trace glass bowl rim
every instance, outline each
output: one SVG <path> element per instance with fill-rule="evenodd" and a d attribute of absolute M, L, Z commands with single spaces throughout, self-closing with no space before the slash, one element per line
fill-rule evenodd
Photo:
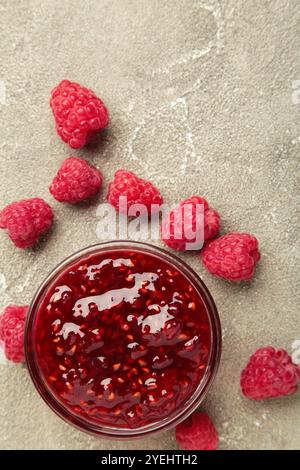
<path fill-rule="evenodd" d="M 221 325 L 216 305 L 206 285 L 195 271 L 184 261 L 173 253 L 152 244 L 138 241 L 124 240 L 114 240 L 91 245 L 75 252 L 64 259 L 54 267 L 41 283 L 36 291 L 30 304 L 25 326 L 24 343 L 26 364 L 32 380 L 38 392 L 49 407 L 61 418 L 66 422 L 85 432 L 102 437 L 120 439 L 133 439 L 171 429 L 187 418 L 195 410 L 205 397 L 216 375 L 220 361 L 222 342 Z M 160 421 L 154 422 L 138 428 L 118 428 L 89 422 L 72 413 L 56 399 L 49 389 L 40 371 L 33 346 L 33 338 L 32 329 L 39 304 L 49 285 L 64 268 L 83 257 L 91 255 L 96 252 L 103 251 L 121 250 L 125 249 L 144 252 L 161 258 L 177 268 L 180 272 L 186 276 L 201 297 L 206 308 L 211 330 L 211 351 L 205 373 L 191 397 L 169 416 Z"/>

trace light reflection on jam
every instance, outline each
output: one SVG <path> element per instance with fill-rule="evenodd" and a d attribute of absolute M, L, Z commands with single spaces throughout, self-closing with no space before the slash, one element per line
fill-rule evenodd
<path fill-rule="evenodd" d="M 50 289 L 38 312 L 35 327 L 35 345 L 39 365 L 48 386 L 59 401 L 72 412 L 91 422 L 125 428 L 136 428 L 156 421 L 160 421 L 178 408 L 193 394 L 206 369 L 210 348 L 210 328 L 204 303 L 186 277 L 165 261 L 146 253 L 119 250 L 115 252 L 88 256 L 61 273 Z"/>

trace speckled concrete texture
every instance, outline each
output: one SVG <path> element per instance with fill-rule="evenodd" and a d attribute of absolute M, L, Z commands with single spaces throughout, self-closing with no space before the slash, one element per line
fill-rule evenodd
<path fill-rule="evenodd" d="M 300 337 L 299 306 L 299 193 L 298 186 L 300 139 L 300 104 L 292 84 L 300 78 L 300 10 L 298 0 L 202 0 L 91 0 L 84 2 L 68 0 L 0 0 L 0 207 L 14 200 L 36 196 L 44 197 L 54 207 L 56 222 L 53 232 L 34 250 L 22 251 L 15 248 L 4 232 L 0 232 L 0 308 L 9 303 L 28 303 L 41 279 L 66 255 L 97 241 L 97 204 L 104 200 L 107 184 L 116 169 L 124 167 L 152 180 L 161 190 L 167 202 L 175 202 L 194 193 L 205 196 L 222 214 L 222 231 L 239 230 L 252 232 L 260 239 L 262 259 L 253 282 L 246 285 L 232 285 L 212 277 L 202 267 L 197 255 L 181 255 L 200 275 L 211 291 L 219 308 L 224 334 L 223 356 L 218 376 L 202 408 L 208 411 L 219 429 L 221 449 L 300 449 L 300 396 L 255 403 L 243 398 L 239 390 L 239 374 L 249 356 L 256 348 L 270 343 L 291 351 L 293 342 Z M 53 414 L 36 393 L 25 368 L 3 363 L 0 367 L 0 447 L 6 449 L 176 449 L 177 445 L 172 431 L 153 438 L 130 442 L 114 442 L 94 438 L 73 429 Z M 49 91 L 64 77 L 91 87 L 105 101 L 111 112 L 111 124 L 94 145 L 80 151 L 72 151 L 57 137 L 49 104 Z M 57 203 L 50 195 L 47 188 L 59 165 L 70 154 L 83 156 L 103 170 L 105 177 L 105 187 L 99 199 L 90 206 L 71 207 Z"/>

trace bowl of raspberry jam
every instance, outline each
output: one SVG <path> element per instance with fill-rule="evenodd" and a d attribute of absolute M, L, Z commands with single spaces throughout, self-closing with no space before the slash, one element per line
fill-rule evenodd
<path fill-rule="evenodd" d="M 216 374 L 221 354 L 221 331 L 218 313 L 212 297 L 203 282 L 189 266 L 171 253 L 151 245 L 137 242 L 115 241 L 89 247 L 67 258 L 52 271 L 39 288 L 32 302 L 26 325 L 25 340 L 26 361 L 32 379 L 39 393 L 49 406 L 64 420 L 82 430 L 103 437 L 130 439 L 170 429 L 189 416 L 204 398 Z"/>

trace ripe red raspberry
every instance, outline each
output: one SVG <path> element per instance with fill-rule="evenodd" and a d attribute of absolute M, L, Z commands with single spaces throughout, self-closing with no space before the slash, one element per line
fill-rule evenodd
<path fill-rule="evenodd" d="M 260 258 L 260 254 L 258 248 L 258 241 L 252 234 L 232 232 L 209 242 L 207 244 L 200 253 L 203 262 L 205 266 L 213 275 L 224 278 L 231 281 L 238 281 L 251 279 L 254 273 L 256 265 Z"/>
<path fill-rule="evenodd" d="M 97 97 L 93 91 L 74 82 L 64 80 L 55 87 L 51 94 L 50 104 L 55 118 L 57 132 L 64 142 L 68 143 L 71 148 L 81 148 L 89 142 L 95 133 L 103 129 L 107 126 L 109 118 L 107 109 L 102 101 Z"/>
<path fill-rule="evenodd" d="M 29 306 L 22 306 L 10 305 L 5 308 L 4 313 L 0 317 L 0 341 L 3 341 L 5 354 L 8 359 L 14 362 L 24 362 L 24 331 L 25 321 Z"/>
<path fill-rule="evenodd" d="M 49 189 L 52 195 L 59 201 L 74 204 L 85 200 L 95 195 L 99 191 L 103 181 L 103 176 L 99 170 L 81 158 L 75 157 L 70 157 L 64 160 L 60 168 Z"/>
<path fill-rule="evenodd" d="M 33 198 L 11 203 L 0 212 L 0 228 L 9 230 L 8 231 L 9 236 L 16 246 L 23 249 L 34 245 L 38 241 L 39 237 L 51 227 L 53 222 L 53 213 L 51 208 L 43 199 L 37 198 Z"/>
<path fill-rule="evenodd" d="M 196 412 L 188 419 L 176 427 L 176 438 L 181 447 L 186 450 L 216 450 L 218 446 L 218 433 L 213 423 L 207 414 L 200 412 Z"/>
<path fill-rule="evenodd" d="M 268 346 L 259 349 L 252 355 L 249 362 L 246 367 L 242 372 L 240 382 L 243 394 L 247 397 L 257 400 L 294 394 L 297 390 L 300 377 L 300 367 L 294 364 L 286 351 L 282 349 L 276 350 L 273 346 Z"/>
<path fill-rule="evenodd" d="M 204 241 L 214 237 L 218 234 L 220 226 L 220 218 L 218 212 L 215 210 L 210 208 L 207 202 L 204 198 L 197 196 L 193 196 L 183 201 L 175 208 L 174 208 L 162 222 L 162 240 L 169 246 L 174 249 L 183 251 L 187 249 L 187 244 L 195 243 L 196 244 L 201 245 L 193 249 L 200 249 Z M 196 214 L 196 207 L 203 205 L 203 216 L 197 225 Z M 198 233 L 199 241 L 194 233 Z"/>
<path fill-rule="evenodd" d="M 118 211 L 126 213 L 126 209 L 120 206 L 119 201 L 120 196 L 127 197 L 127 205 L 128 209 L 134 204 L 142 204 L 147 208 L 148 214 L 151 210 L 151 205 L 155 204 L 159 205 L 163 203 L 163 198 L 157 188 L 150 182 L 140 178 L 131 172 L 120 169 L 115 173 L 113 181 L 109 184 L 107 199 Z"/>

